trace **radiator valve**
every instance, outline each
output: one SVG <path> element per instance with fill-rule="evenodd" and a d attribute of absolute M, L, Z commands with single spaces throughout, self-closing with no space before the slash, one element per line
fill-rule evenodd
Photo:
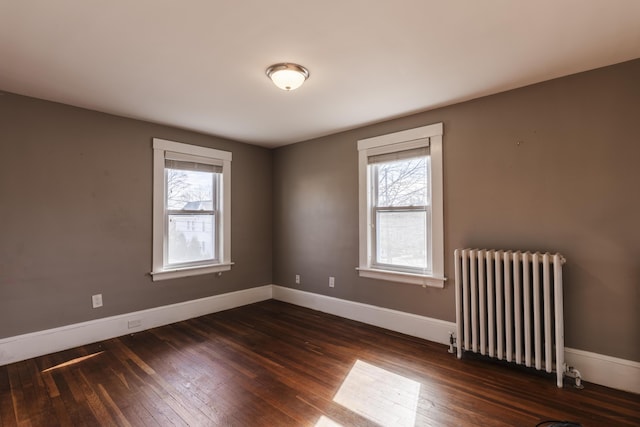
<path fill-rule="evenodd" d="M 448 353 L 453 354 L 455 353 L 454 347 L 456 343 L 456 339 L 454 336 L 453 332 L 450 332 L 449 335 L 449 346 Z"/>
<path fill-rule="evenodd" d="M 575 368 L 571 366 L 566 366 L 565 373 L 565 375 L 575 380 L 575 385 L 573 386 L 577 389 L 583 389 L 584 387 L 582 384 L 582 380 L 580 372 Z"/>

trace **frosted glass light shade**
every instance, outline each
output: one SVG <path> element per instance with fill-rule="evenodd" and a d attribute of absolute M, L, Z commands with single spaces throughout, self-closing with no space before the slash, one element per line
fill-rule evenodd
<path fill-rule="evenodd" d="M 308 70 L 300 65 L 288 63 L 281 63 L 270 66 L 266 71 L 267 76 L 271 79 L 276 86 L 281 89 L 287 91 L 294 90 L 301 86 L 309 76 Z"/>

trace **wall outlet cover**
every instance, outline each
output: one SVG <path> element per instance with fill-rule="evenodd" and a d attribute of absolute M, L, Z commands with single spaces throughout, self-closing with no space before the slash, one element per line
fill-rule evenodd
<path fill-rule="evenodd" d="M 97 294 L 92 296 L 92 307 L 94 308 L 98 308 L 103 306 L 102 294 Z"/>

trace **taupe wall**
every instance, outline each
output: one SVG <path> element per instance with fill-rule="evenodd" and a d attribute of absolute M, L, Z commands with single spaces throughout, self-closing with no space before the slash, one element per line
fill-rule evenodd
<path fill-rule="evenodd" d="M 358 278 L 355 269 L 358 257 L 357 178 L 357 139 L 444 121 L 446 275 L 453 279 L 452 251 L 459 246 L 559 251 L 565 255 L 566 343 L 572 347 L 640 362 L 640 199 L 638 195 L 640 180 L 640 60 L 629 62 L 315 140 L 284 147 L 273 151 L 186 131 L 0 92 L 0 263 L 0 338 L 271 283 L 453 321 L 454 295 L 452 281 L 442 290 Z M 148 274 L 151 264 L 151 138 L 157 137 L 233 151 L 233 270 L 219 278 L 210 275 L 152 283 Z M 91 294 L 103 293 L 105 307 L 91 310 Z M 336 288 L 328 288 L 329 275 L 336 276 Z M 302 285 L 294 285 L 294 274 L 302 275 Z"/>
<path fill-rule="evenodd" d="M 311 141 L 280 148 L 274 154 L 274 280 L 275 284 L 447 320 L 454 321 L 453 250 L 459 246 L 548 251 L 559 251 L 568 259 L 565 270 L 565 334 L 567 346 L 640 362 L 640 60 L 620 64 Z M 355 270 L 358 260 L 357 139 L 359 139 L 444 121 L 445 237 L 446 271 L 449 281 L 444 290 L 358 278 Z M 328 276 L 336 276 L 336 288 L 328 288 Z M 302 285 L 294 285 L 295 274 L 301 274 Z"/>
<path fill-rule="evenodd" d="M 266 149 L 163 126 L 123 118 L 0 92 L 0 295 L 0 338 L 247 288 L 271 283 L 272 261 L 271 176 L 272 152 Z M 232 258 L 236 264 L 231 271 L 219 277 L 211 275 L 157 282 L 151 281 L 152 176 L 152 137 L 227 150 L 233 152 L 232 173 Z M 103 293 L 104 308 L 91 309 L 91 294 Z"/>

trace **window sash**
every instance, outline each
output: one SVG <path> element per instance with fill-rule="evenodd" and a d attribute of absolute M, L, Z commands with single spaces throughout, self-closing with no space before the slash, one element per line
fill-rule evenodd
<path fill-rule="evenodd" d="M 429 149 L 428 147 L 420 147 L 420 148 L 382 154 L 368 157 L 368 167 L 369 171 L 368 176 L 370 188 L 370 197 L 369 201 L 370 205 L 380 207 L 385 206 L 380 204 L 379 189 L 379 165 L 386 163 L 391 163 L 403 160 L 409 160 L 423 158 L 425 159 L 425 201 L 425 205 L 431 205 L 431 171 Z M 394 206 L 390 204 L 388 207 Z M 403 206 L 395 206 L 401 208 Z"/>
<path fill-rule="evenodd" d="M 168 214 L 166 219 L 167 225 L 167 237 L 165 240 L 165 266 L 172 268 L 178 268 L 205 265 L 219 262 L 220 254 L 219 248 L 217 244 L 217 237 L 219 233 L 216 232 L 217 228 L 216 224 L 219 216 L 214 213 L 205 213 L 201 211 L 194 213 L 187 214 L 179 210 L 177 214 Z M 172 241 L 170 237 L 170 222 L 173 217 L 174 221 L 176 217 L 212 217 L 212 221 L 210 233 L 206 233 L 211 237 L 211 246 L 210 250 L 212 253 L 212 257 L 201 257 L 191 260 L 185 261 L 171 262 L 171 258 L 170 245 Z M 206 232 L 206 230 L 201 230 L 195 227 L 191 230 L 188 226 L 187 230 L 179 230 L 186 233 L 195 233 Z M 206 241 L 202 241 L 196 240 L 200 245 L 205 244 L 201 250 L 204 250 L 206 246 Z"/>
<path fill-rule="evenodd" d="M 431 233 L 430 227 L 431 219 L 431 207 L 426 205 L 421 206 L 401 207 L 383 207 L 385 208 L 372 207 L 371 212 L 371 219 L 372 219 L 370 240 L 371 246 L 371 267 L 386 270 L 398 271 L 419 274 L 429 274 L 432 272 L 431 255 L 431 241 L 430 237 Z M 425 238 L 425 245 L 423 249 L 425 254 L 424 263 L 424 268 L 398 263 L 390 263 L 384 262 L 379 259 L 379 232 L 381 229 L 379 222 L 379 213 L 411 213 L 414 212 L 424 212 L 425 216 L 424 222 Z"/>
<path fill-rule="evenodd" d="M 164 206 L 165 216 L 167 212 L 201 212 L 205 211 L 210 212 L 214 212 L 220 210 L 220 200 L 219 198 L 221 186 L 221 182 L 223 178 L 222 171 L 212 173 L 212 196 L 211 194 L 212 209 L 208 210 L 204 209 L 191 210 L 187 209 L 168 209 L 169 201 L 168 199 L 169 193 L 168 187 L 169 183 L 168 170 L 183 170 L 201 172 L 212 172 L 209 170 L 197 169 L 200 164 L 196 164 L 195 169 L 177 169 L 173 167 L 164 166 Z"/>
<path fill-rule="evenodd" d="M 431 210 L 429 192 L 430 183 L 429 176 L 429 152 L 428 147 L 420 147 L 407 150 L 398 151 L 371 156 L 367 159 L 370 170 L 369 174 L 371 189 L 370 207 L 371 229 L 370 241 L 371 249 L 371 267 L 376 268 L 420 274 L 427 274 L 431 272 L 430 234 L 431 236 L 430 224 Z M 397 263 L 389 263 L 379 260 L 379 234 L 382 230 L 379 213 L 392 213 L 415 212 L 425 212 L 424 228 L 425 232 L 424 260 L 424 268 Z M 390 206 L 380 205 L 379 201 L 380 185 L 378 173 L 378 165 L 403 160 L 417 159 L 424 156 L 426 163 L 426 176 L 425 181 L 426 203 L 422 205 L 402 206 Z"/>
<path fill-rule="evenodd" d="M 220 184 L 222 177 L 222 166 L 215 164 L 201 162 L 202 158 L 195 156 L 184 155 L 166 152 L 165 157 L 165 166 L 164 216 L 163 266 L 170 269 L 216 264 L 221 261 L 220 235 L 221 217 L 219 210 L 220 203 L 218 195 L 220 194 Z M 212 216 L 213 220 L 212 227 L 210 234 L 213 256 L 206 258 L 191 261 L 175 262 L 170 261 L 170 237 L 171 218 L 176 216 Z M 201 209 L 197 210 L 185 209 L 168 209 L 168 169 L 212 173 L 212 209 Z M 185 230 L 192 233 L 198 230 Z"/>

